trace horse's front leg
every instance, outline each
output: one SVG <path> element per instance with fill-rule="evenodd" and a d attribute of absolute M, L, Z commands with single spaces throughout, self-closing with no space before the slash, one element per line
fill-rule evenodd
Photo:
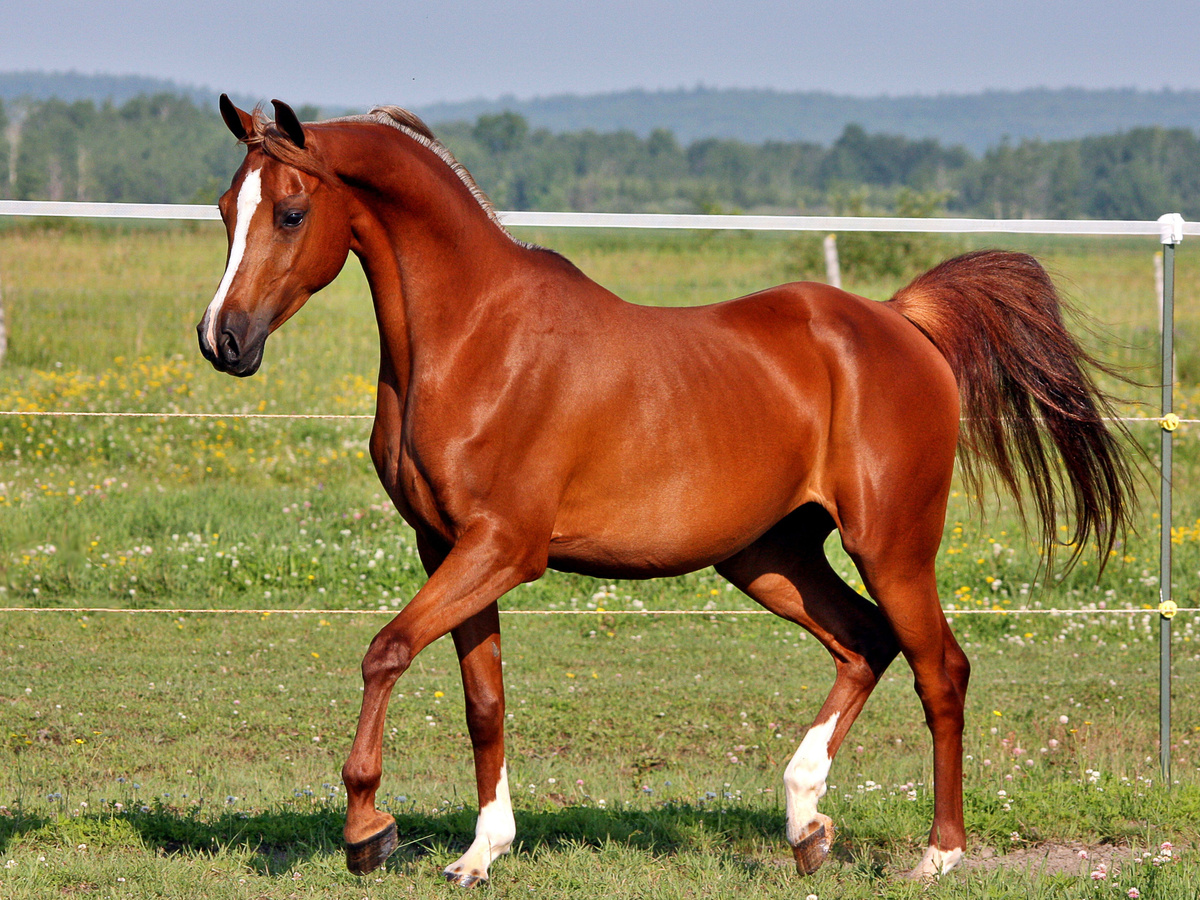
<path fill-rule="evenodd" d="M 498 598 L 518 584 L 540 576 L 545 564 L 493 531 L 480 531 L 465 534 L 401 613 L 376 635 L 362 662 L 364 693 L 355 739 L 342 773 L 347 792 L 347 816 L 344 828 L 348 869 L 357 874 L 365 874 L 380 866 L 397 846 L 397 833 L 393 817 L 376 809 L 375 798 L 382 776 L 382 743 L 387 705 L 395 683 L 423 648 L 493 606 Z"/>
<path fill-rule="evenodd" d="M 486 880 L 490 863 L 508 850 L 515 836 L 515 826 L 506 772 L 503 728 L 505 710 L 499 627 L 498 606 L 493 604 L 452 632 L 460 663 L 465 696 L 467 722 L 473 749 L 478 794 L 479 810 L 474 840 L 466 853 L 443 871 L 447 880 L 469 887 Z"/>

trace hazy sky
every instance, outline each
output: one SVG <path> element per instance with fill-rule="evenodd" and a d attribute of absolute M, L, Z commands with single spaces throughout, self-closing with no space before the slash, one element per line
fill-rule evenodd
<path fill-rule="evenodd" d="M 490 3 L 479 0 L 368 0 L 340 3 L 335 0 L 205 0 L 199 4 L 163 0 L 39 0 L 7 4 L 0 27 L 0 70 L 45 70 L 148 75 L 265 98 L 360 106 L 384 101 L 416 106 L 440 100 L 601 92 L 636 87 L 762 87 L 871 95 L 978 91 L 986 88 L 1063 87 L 1200 88 L 1200 3 L 1149 4 L 1106 0 L 915 0 L 808 2 L 793 0 L 711 0 L 697 5 L 661 0 L 611 0 L 583 3 L 518 0 Z"/>

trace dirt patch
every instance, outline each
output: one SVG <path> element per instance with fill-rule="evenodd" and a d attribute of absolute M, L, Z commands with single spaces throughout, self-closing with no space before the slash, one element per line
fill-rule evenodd
<path fill-rule="evenodd" d="M 1072 842 L 1068 843 L 1052 843 L 1020 848 L 1001 855 L 990 848 L 984 848 L 971 857 L 964 859 L 959 868 L 976 871 L 1011 870 L 1021 870 L 1036 874 L 1078 876 L 1087 876 L 1102 863 L 1110 873 L 1133 862 L 1135 855 L 1133 849 L 1109 844 L 1094 845 Z"/>

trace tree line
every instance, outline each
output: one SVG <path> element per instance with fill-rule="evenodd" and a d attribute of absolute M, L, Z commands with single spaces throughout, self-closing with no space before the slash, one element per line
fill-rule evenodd
<path fill-rule="evenodd" d="M 844 213 L 953 214 L 988 217 L 1153 219 L 1169 211 L 1200 219 L 1200 141 L 1191 129 L 1139 128 L 1112 135 L 1067 140 L 1004 142 L 979 155 L 932 140 L 873 133 L 851 124 L 830 144 L 770 141 L 754 144 L 728 139 L 701 139 L 682 145 L 670 131 L 659 129 L 643 138 L 625 131 L 556 133 L 534 128 L 519 114 L 504 111 L 434 128 L 501 209 L 668 212 Z M 162 94 L 138 97 L 121 104 L 52 100 L 13 102 L 0 106 L 0 195 L 6 198 L 143 202 L 214 202 L 241 160 L 242 152 L 214 110 L 200 109 L 188 97 Z M 315 116 L 316 110 L 300 110 L 301 117 Z"/>

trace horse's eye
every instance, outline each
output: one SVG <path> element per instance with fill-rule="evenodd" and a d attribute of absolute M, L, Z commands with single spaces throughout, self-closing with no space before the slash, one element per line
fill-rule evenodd
<path fill-rule="evenodd" d="M 282 218 L 282 224 L 286 227 L 291 228 L 295 228 L 303 223 L 305 216 L 305 212 L 300 210 L 292 210 L 285 213 Z"/>

